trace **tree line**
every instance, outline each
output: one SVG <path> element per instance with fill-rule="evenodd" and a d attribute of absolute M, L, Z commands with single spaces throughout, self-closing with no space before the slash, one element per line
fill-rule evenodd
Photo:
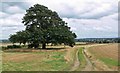
<path fill-rule="evenodd" d="M 83 39 L 76 39 L 76 42 L 82 42 L 95 43 L 120 43 L 120 38 L 85 38 Z"/>

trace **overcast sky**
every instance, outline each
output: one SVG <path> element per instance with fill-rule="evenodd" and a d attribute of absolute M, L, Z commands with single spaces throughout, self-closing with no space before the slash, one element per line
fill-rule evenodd
<path fill-rule="evenodd" d="M 37 3 L 40 4 L 47 6 L 50 9 L 57 12 L 62 19 L 68 23 L 68 26 L 70 26 L 72 31 L 76 33 L 78 37 L 76 38 L 95 38 L 100 37 L 98 38 L 117 37 L 118 35 L 118 0 L 28 0 L 30 1 L 24 0 L 2 0 L 2 2 L 0 2 L 0 35 L 0 39 L 6 39 L 10 36 L 9 35 L 21 30 L 23 30 L 25 29 L 24 24 L 21 23 L 22 19 L 23 15 L 24 16 L 26 9 L 27 9 Z"/>

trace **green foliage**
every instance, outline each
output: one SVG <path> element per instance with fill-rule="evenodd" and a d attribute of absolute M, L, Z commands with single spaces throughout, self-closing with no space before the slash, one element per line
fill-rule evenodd
<path fill-rule="evenodd" d="M 17 40 L 17 35 L 15 34 L 12 35 L 11 34 L 9 40 L 13 43 L 19 42 Z"/>
<path fill-rule="evenodd" d="M 3 46 L 1 47 L 0 47 L 2 50 L 6 50 L 8 48 L 4 46 Z"/>
<path fill-rule="evenodd" d="M 10 35 L 10 36 L 9 40 L 13 43 L 19 43 L 22 44 L 20 43 L 26 44 L 27 41 L 28 43 L 29 36 L 29 32 L 27 31 L 18 31 L 20 32 L 16 32 L 16 34 Z"/>
<path fill-rule="evenodd" d="M 19 45 L 9 45 L 5 48 L 8 49 L 19 48 L 21 48 L 21 46 Z"/>
<path fill-rule="evenodd" d="M 68 27 L 66 22 L 62 20 L 56 12 L 51 10 L 44 6 L 42 5 L 36 4 L 32 7 L 30 7 L 27 11 L 26 9 L 26 13 L 22 20 L 22 24 L 23 22 L 26 27 L 26 30 L 24 31 L 17 32 L 16 34 L 12 35 L 11 34 L 10 41 L 14 43 L 16 43 L 17 42 L 25 44 L 26 42 L 29 43 L 29 47 L 31 47 L 38 48 L 38 47 L 40 43 L 42 44 L 42 48 L 46 48 L 46 44 L 50 43 L 55 44 L 61 44 L 63 43 L 72 47 L 75 43 L 74 37 L 75 38 L 77 37 L 76 34 L 71 31 L 70 32 L 70 27 Z"/>

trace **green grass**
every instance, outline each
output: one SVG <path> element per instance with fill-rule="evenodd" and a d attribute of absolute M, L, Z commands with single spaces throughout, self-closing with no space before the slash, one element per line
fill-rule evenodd
<path fill-rule="evenodd" d="M 69 63 L 66 63 L 65 59 L 64 61 L 64 56 L 66 52 L 64 51 L 62 52 L 44 52 L 36 53 L 32 53 L 30 54 L 43 55 L 51 55 L 49 59 L 45 58 L 46 59 L 39 59 L 41 60 L 37 59 L 38 60 L 34 59 L 33 59 L 29 61 L 24 61 L 16 62 L 10 61 L 8 60 L 7 62 L 3 62 L 3 71 L 56 71 L 65 70 L 68 66 L 69 68 Z M 14 53 L 16 55 L 17 54 L 19 53 Z M 9 54 L 13 54 L 13 53 L 9 53 Z"/>
<path fill-rule="evenodd" d="M 107 58 L 100 58 L 101 62 L 102 61 L 109 66 L 118 66 L 118 61 L 113 59 Z"/>
<path fill-rule="evenodd" d="M 82 46 L 79 50 L 78 48 L 79 53 L 78 51 L 78 58 L 80 62 L 80 67 L 77 69 L 80 70 L 85 67 L 86 63 L 86 61 L 82 52 L 83 51 L 83 47 Z"/>
<path fill-rule="evenodd" d="M 67 62 L 66 61 L 64 58 L 65 54 L 66 56 L 66 51 L 49 51 L 45 52 L 47 51 L 33 52 L 5 52 L 3 53 L 3 57 L 9 56 L 7 57 L 11 56 L 9 55 L 13 56 L 24 54 L 34 54 L 35 56 L 37 55 L 41 56 L 41 55 L 45 57 L 46 58 L 40 57 L 39 58 L 41 59 L 36 59 L 26 60 L 28 61 L 24 60 L 18 62 L 10 61 L 8 60 L 3 62 L 3 71 L 67 71 L 71 69 L 74 64 L 74 63 L 76 56 L 76 52 L 79 51 L 78 56 L 81 64 L 79 69 L 77 70 L 79 70 L 85 66 L 86 62 L 84 58 L 84 55 L 82 53 L 83 48 L 77 49 L 79 48 L 74 48 L 73 50 L 72 48 L 69 54 L 70 58 L 70 60 L 71 61 Z M 49 58 L 46 57 L 49 55 Z M 16 56 L 18 57 L 20 56 Z"/>

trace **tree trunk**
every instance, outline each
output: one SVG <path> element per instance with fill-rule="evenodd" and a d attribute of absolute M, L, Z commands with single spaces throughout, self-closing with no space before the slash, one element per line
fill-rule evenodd
<path fill-rule="evenodd" d="M 21 46 L 21 41 L 20 44 Z"/>
<path fill-rule="evenodd" d="M 46 49 L 46 43 L 42 43 L 42 49 Z"/>

